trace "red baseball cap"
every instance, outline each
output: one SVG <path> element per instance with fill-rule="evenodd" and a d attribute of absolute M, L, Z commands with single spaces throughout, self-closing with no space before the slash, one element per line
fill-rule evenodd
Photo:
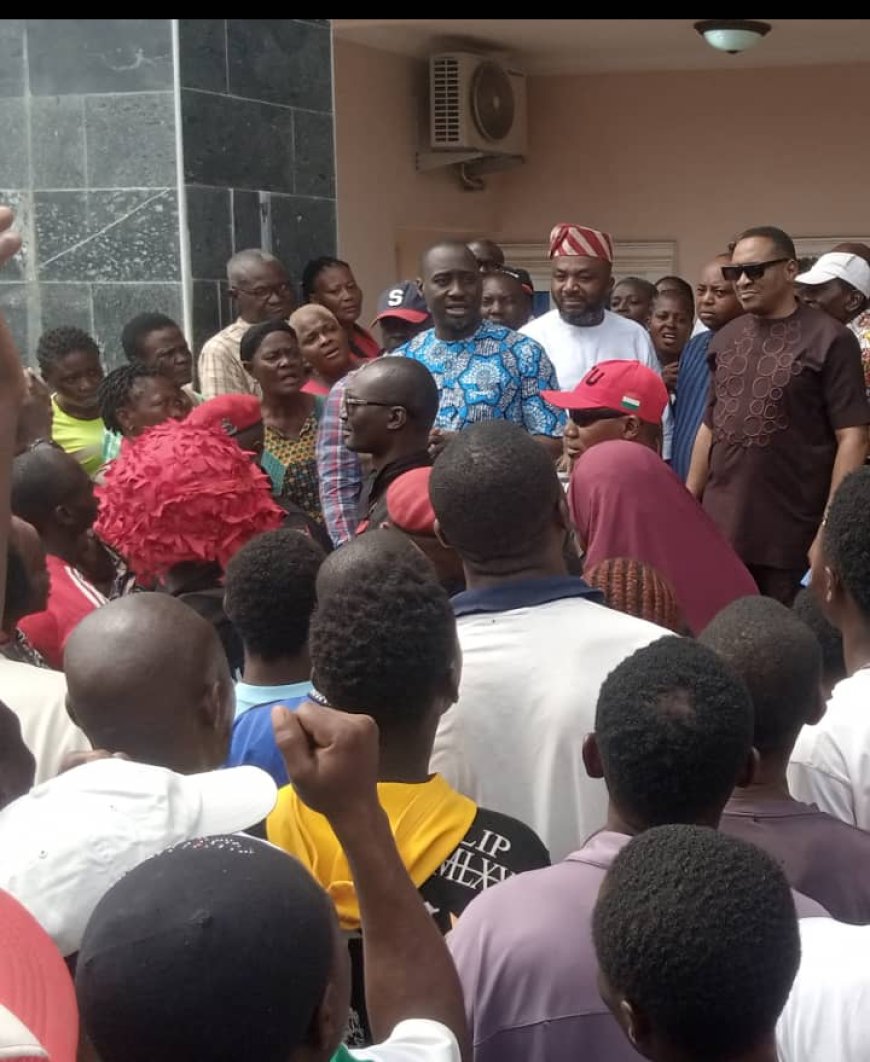
<path fill-rule="evenodd" d="M 604 409 L 618 411 L 627 415 L 634 414 L 642 420 L 652 424 L 660 425 L 668 402 L 667 390 L 660 376 L 653 370 L 634 360 L 610 360 L 601 362 L 588 371 L 577 386 L 571 391 L 541 391 L 542 397 L 551 404 L 567 410 L 581 410 Z"/>
<path fill-rule="evenodd" d="M 8 893 L 0 891 L 0 1059 L 24 1059 L 49 1058 L 54 1062 L 75 1062 L 78 1042 L 78 1014 L 73 983 L 59 951 L 48 935 L 27 910 Z"/>
<path fill-rule="evenodd" d="M 429 482 L 431 474 L 431 467 L 420 467 L 406 472 L 391 483 L 386 492 L 386 501 L 388 516 L 391 525 L 410 534 L 434 536 L 435 514 L 429 496 Z"/>

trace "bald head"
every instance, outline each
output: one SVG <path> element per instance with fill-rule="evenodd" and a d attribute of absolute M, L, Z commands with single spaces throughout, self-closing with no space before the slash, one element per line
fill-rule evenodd
<path fill-rule="evenodd" d="M 371 455 L 373 468 L 377 470 L 387 463 L 426 452 L 429 444 L 429 438 L 439 407 L 439 392 L 434 379 L 426 368 L 416 361 L 402 357 L 386 357 L 365 365 L 347 383 L 342 413 L 345 446 L 352 451 Z"/>
<path fill-rule="evenodd" d="M 329 555 L 319 570 L 316 583 L 316 592 L 319 603 L 332 593 L 341 591 L 346 581 L 361 572 L 387 570 L 398 564 L 410 564 L 416 567 L 420 574 L 436 580 L 435 570 L 420 549 L 405 535 L 395 529 L 377 529 L 358 536 Z"/>
<path fill-rule="evenodd" d="M 240 250 L 228 260 L 226 268 L 228 282 L 233 287 L 239 284 L 244 284 L 250 273 L 265 265 L 276 265 L 283 270 L 283 266 L 276 257 L 267 252 L 255 248 Z"/>
<path fill-rule="evenodd" d="M 19 455 L 13 460 L 12 475 L 11 506 L 14 514 L 35 527 L 41 537 L 58 533 L 75 538 L 92 526 L 96 517 L 97 507 L 90 478 L 76 459 L 49 442 L 41 443 Z"/>
<path fill-rule="evenodd" d="M 225 762 L 234 707 L 233 688 L 221 643 L 212 625 L 183 603 L 164 593 L 142 593 L 120 598 L 91 613 L 75 629 L 67 641 L 64 658 L 70 713 L 95 747 L 124 753 L 134 760 L 187 773 L 217 768 Z"/>

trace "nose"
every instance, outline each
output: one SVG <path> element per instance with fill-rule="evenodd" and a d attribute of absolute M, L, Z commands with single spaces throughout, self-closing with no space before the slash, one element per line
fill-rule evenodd
<path fill-rule="evenodd" d="M 447 294 L 452 297 L 463 296 L 463 289 L 459 277 L 453 277 L 450 282 Z"/>
<path fill-rule="evenodd" d="M 569 418 L 564 430 L 564 438 L 576 439 L 579 438 L 580 430 L 578 426 Z"/>

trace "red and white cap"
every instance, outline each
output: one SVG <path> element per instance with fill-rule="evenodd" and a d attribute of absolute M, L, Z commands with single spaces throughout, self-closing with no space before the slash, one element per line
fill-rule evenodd
<path fill-rule="evenodd" d="M 603 259 L 612 263 L 614 258 L 613 240 L 609 233 L 572 223 L 557 223 L 551 231 L 549 242 L 549 257 L 582 256 Z"/>
<path fill-rule="evenodd" d="M 668 402 L 667 390 L 660 376 L 653 370 L 634 360 L 610 360 L 599 363 L 587 372 L 573 391 L 541 391 L 542 397 L 551 404 L 567 410 L 583 410 L 602 409 L 618 411 L 628 415 L 632 414 L 649 423 L 660 425 Z"/>

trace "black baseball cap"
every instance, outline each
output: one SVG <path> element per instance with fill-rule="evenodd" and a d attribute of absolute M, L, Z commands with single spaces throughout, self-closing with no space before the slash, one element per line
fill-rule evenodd
<path fill-rule="evenodd" d="M 236 833 L 186 842 L 143 862 L 108 891 L 97 906 L 86 929 L 78 957 L 76 988 L 81 1017 L 102 1062 L 151 1062 L 155 1059 L 256 1059 L 260 1062 L 286 1062 L 305 1038 L 329 981 L 336 953 L 336 920 L 329 898 L 300 863 L 281 850 L 256 839 Z"/>
<path fill-rule="evenodd" d="M 393 317 L 415 324 L 421 324 L 428 320 L 430 316 L 428 308 L 416 282 L 412 281 L 406 281 L 397 284 L 382 292 L 377 303 L 378 312 L 373 324 L 384 318 Z"/>

